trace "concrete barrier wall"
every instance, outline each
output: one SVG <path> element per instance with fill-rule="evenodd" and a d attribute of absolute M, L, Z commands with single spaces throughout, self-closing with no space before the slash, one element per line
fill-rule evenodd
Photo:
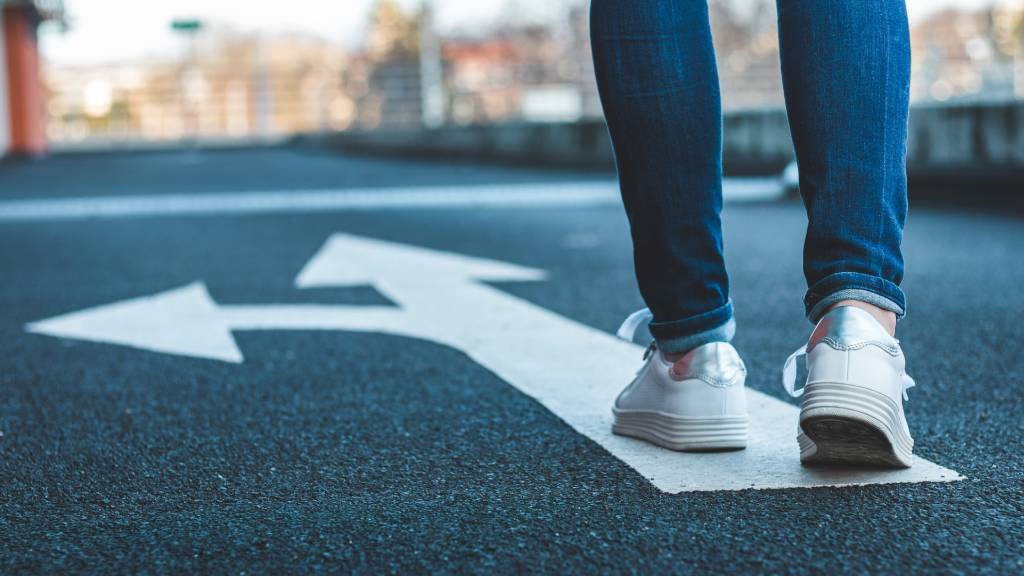
<path fill-rule="evenodd" d="M 613 169 L 613 162 L 609 138 L 602 120 L 590 120 L 571 123 L 510 123 L 470 126 L 450 126 L 429 130 L 346 132 L 302 136 L 302 140 L 356 152 L 498 161 L 543 165 Z M 980 104 L 921 106 L 912 108 L 908 147 L 908 171 L 913 178 L 935 176 L 942 181 L 961 174 L 964 178 L 1006 181 L 1024 175 L 1024 101 Z M 725 116 L 723 154 L 726 173 L 736 175 L 777 174 L 794 158 L 785 110 L 771 109 L 732 112 Z"/>
<path fill-rule="evenodd" d="M 912 110 L 908 148 L 908 163 L 917 168 L 993 167 L 1024 167 L 1024 102 L 952 106 L 934 106 L 918 107 Z"/>
<path fill-rule="evenodd" d="M 339 148 L 347 151 L 445 158 L 460 158 L 476 160 L 492 160 L 540 165 L 583 167 L 614 168 L 609 137 L 602 121 L 593 120 L 569 123 L 506 123 L 490 125 L 446 126 L 434 129 L 422 129 L 391 131 L 344 132 L 298 136 L 300 142 Z"/>

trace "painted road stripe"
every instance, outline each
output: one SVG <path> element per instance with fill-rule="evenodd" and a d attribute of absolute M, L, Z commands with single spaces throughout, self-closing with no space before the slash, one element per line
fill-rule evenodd
<path fill-rule="evenodd" d="M 613 400 L 641 363 L 642 348 L 489 286 L 481 281 L 534 281 L 546 278 L 544 271 L 496 261 L 336 233 L 302 269 L 295 282 L 298 288 L 372 285 L 398 307 L 307 305 L 218 305 L 199 282 L 152 296 L 119 302 L 32 323 L 25 329 L 39 334 L 124 345 L 152 351 L 239 363 L 245 360 L 231 333 L 238 330 L 342 330 L 385 333 L 428 340 L 454 347 L 554 413 L 576 431 L 590 438 L 664 492 L 836 486 L 906 482 L 941 482 L 961 479 L 957 473 L 920 458 L 907 470 L 843 469 L 812 470 L 801 466 L 796 439 L 798 408 L 757 391 L 747 390 L 751 421 L 748 449 L 736 452 L 695 454 L 675 452 L 611 433 Z"/>
<path fill-rule="evenodd" d="M 296 213 L 367 210 L 427 209 L 584 207 L 621 204 L 618 188 L 614 181 L 556 183 L 342 189 L 336 190 L 304 190 L 125 196 L 110 196 L 0 201 L 0 222 L 38 222 L 168 216 L 195 216 L 272 213 Z M 778 179 L 770 178 L 727 179 L 724 189 L 725 201 L 734 202 L 769 200 L 781 197 L 783 192 Z"/>

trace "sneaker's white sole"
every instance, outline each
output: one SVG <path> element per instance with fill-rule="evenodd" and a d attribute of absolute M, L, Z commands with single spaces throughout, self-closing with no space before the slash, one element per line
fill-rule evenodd
<path fill-rule="evenodd" d="M 749 418 L 745 416 L 706 418 L 686 418 L 655 411 L 613 409 L 614 417 L 613 432 L 620 435 L 642 439 L 668 449 L 679 451 L 693 451 L 743 449 L 747 444 Z"/>
<path fill-rule="evenodd" d="M 846 464 L 900 468 L 910 467 L 913 462 L 913 440 L 905 430 L 902 407 L 885 395 L 871 389 L 846 383 L 814 383 L 806 386 L 799 420 L 800 428 L 797 439 L 801 452 L 801 462 L 808 464 Z"/>

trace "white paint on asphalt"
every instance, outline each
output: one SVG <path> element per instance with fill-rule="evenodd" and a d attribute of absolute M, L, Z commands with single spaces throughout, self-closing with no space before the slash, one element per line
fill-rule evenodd
<path fill-rule="evenodd" d="M 170 216 L 209 216 L 214 215 L 420 209 L 522 208 L 575 207 L 622 205 L 617 183 L 609 181 L 457 186 L 438 186 L 325 190 L 300 190 L 189 194 L 32 199 L 0 201 L 0 222 L 40 222 Z M 777 178 L 738 178 L 725 180 L 724 197 L 727 202 L 760 201 L 780 198 L 784 193 Z"/>
<path fill-rule="evenodd" d="M 554 413 L 576 431 L 592 439 L 664 492 L 804 487 L 960 480 L 958 473 L 919 458 L 911 470 L 838 469 L 816 470 L 800 466 L 796 439 L 798 408 L 757 391 L 748 390 L 752 429 L 746 451 L 698 454 L 673 452 L 641 441 L 612 435 L 610 406 L 617 393 L 632 377 L 641 360 L 642 348 L 486 285 L 480 281 L 528 281 L 546 278 L 543 271 L 511 264 L 336 233 L 299 273 L 295 283 L 299 288 L 372 285 L 398 306 L 267 305 L 221 306 L 215 303 L 200 282 L 163 293 L 77 312 L 27 325 L 27 331 L 48 335 L 119 344 L 147 350 L 240 363 L 244 359 L 231 334 L 232 330 L 346 330 L 385 333 L 435 341 L 458 349 Z"/>

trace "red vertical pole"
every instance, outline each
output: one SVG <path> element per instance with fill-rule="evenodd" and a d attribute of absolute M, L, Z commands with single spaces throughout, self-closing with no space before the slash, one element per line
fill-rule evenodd
<path fill-rule="evenodd" d="M 7 63 L 10 124 L 10 153 L 21 155 L 40 155 L 47 151 L 45 128 L 44 92 L 40 72 L 40 63 L 36 33 L 36 19 L 31 7 L 8 5 L 3 7 L 2 17 Z"/>

